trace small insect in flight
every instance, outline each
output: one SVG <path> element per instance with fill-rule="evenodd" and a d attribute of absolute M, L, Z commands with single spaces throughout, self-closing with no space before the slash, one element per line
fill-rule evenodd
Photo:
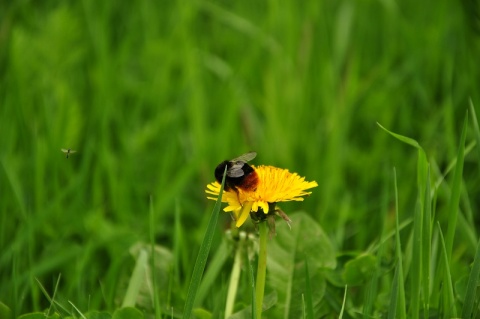
<path fill-rule="evenodd" d="M 66 153 L 66 157 L 68 160 L 69 156 L 70 155 L 76 152 L 76 150 L 68 149 L 63 149 L 62 147 L 61 151 L 64 153 Z"/>
<path fill-rule="evenodd" d="M 224 172 L 226 166 L 227 168 L 225 183 L 225 191 L 232 189 L 238 193 L 238 189 L 249 191 L 255 190 L 258 183 L 258 176 L 254 169 L 250 165 L 246 164 L 257 156 L 256 152 L 249 152 L 231 160 L 226 160 L 219 164 L 216 168 L 214 174 L 217 181 L 221 184 Z"/>

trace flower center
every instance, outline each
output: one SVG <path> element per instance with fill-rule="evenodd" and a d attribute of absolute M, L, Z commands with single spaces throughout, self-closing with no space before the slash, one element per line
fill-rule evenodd
<path fill-rule="evenodd" d="M 262 221 L 266 220 L 268 216 L 277 214 L 275 212 L 276 208 L 276 204 L 275 202 L 271 203 L 269 201 L 268 206 L 268 213 L 265 213 L 263 209 L 260 206 L 257 211 L 258 212 L 251 211 L 250 214 L 251 219 L 256 223 L 262 222 Z"/>

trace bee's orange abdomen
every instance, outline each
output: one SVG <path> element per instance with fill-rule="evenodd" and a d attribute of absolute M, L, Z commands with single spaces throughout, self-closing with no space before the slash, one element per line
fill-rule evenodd
<path fill-rule="evenodd" d="M 241 184 L 237 186 L 239 188 L 245 191 L 255 191 L 259 181 L 258 174 L 254 171 L 245 176 Z"/>

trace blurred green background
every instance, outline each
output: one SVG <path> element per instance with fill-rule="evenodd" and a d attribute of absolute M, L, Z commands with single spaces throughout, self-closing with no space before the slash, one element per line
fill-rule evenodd
<path fill-rule="evenodd" d="M 137 242 L 146 242 L 152 226 L 157 244 L 173 249 L 176 244 L 180 283 L 185 288 L 214 203 L 205 199 L 204 186 L 213 180 L 213 170 L 218 163 L 252 150 L 259 153 L 253 164 L 267 164 L 290 169 L 320 184 L 304 202 L 281 205 L 286 213 L 302 209 L 318 220 L 341 252 L 366 249 L 377 238 L 384 219 L 393 221 L 392 182 L 392 168 L 397 168 L 401 221 L 412 216 L 416 192 L 416 150 L 393 139 L 377 126 L 377 122 L 391 130 L 416 139 L 424 147 L 431 163 L 435 180 L 455 157 L 461 128 L 470 98 L 478 108 L 480 81 L 479 6 L 471 2 L 443 1 L 342 0 L 308 1 L 131 1 L 23 1 L 1 2 L 0 9 L 0 300 L 20 313 L 48 307 L 35 277 L 52 293 L 58 274 L 63 274 L 58 293 L 82 307 L 113 307 L 120 273 L 132 270 L 129 248 Z M 480 190 L 478 166 L 466 157 L 464 177 L 472 211 L 478 210 Z M 175 213 L 181 220 L 182 244 L 174 242 Z M 71 148 L 79 151 L 67 160 L 60 148 Z M 437 208 L 440 222 L 444 201 L 439 200 Z M 154 211 L 154 224 L 149 220 L 150 200 Z"/>

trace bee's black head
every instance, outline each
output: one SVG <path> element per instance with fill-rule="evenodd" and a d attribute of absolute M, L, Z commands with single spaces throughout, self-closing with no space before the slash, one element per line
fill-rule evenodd
<path fill-rule="evenodd" d="M 218 183 L 221 183 L 222 181 L 223 176 L 225 169 L 226 165 L 227 167 L 229 163 L 229 161 L 225 160 L 216 167 L 214 174 L 216 179 Z"/>

